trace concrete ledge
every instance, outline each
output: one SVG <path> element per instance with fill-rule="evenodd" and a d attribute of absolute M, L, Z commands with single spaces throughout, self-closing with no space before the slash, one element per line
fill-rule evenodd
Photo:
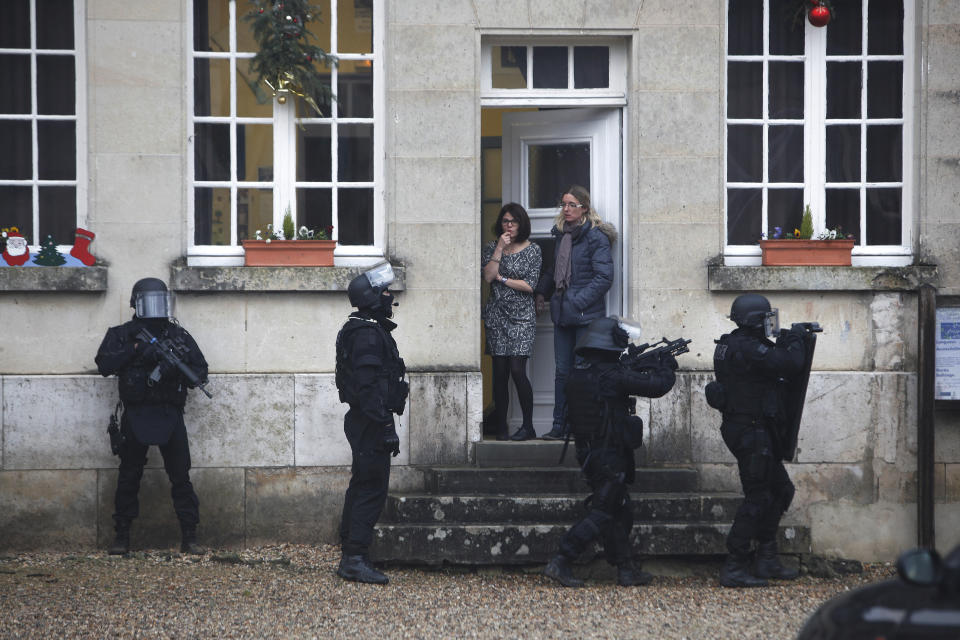
<path fill-rule="evenodd" d="M 0 292 L 104 292 L 107 288 L 107 266 L 95 266 L 91 267 L 0 267 Z"/>
<path fill-rule="evenodd" d="M 727 266 L 711 264 L 708 268 L 708 287 L 710 291 L 909 291 L 917 289 L 921 284 L 939 285 L 939 273 L 936 266 L 880 267 L 840 267 L 806 266 L 777 267 L 761 266 Z"/>
<path fill-rule="evenodd" d="M 170 266 L 170 289 L 179 292 L 300 292 L 346 291 L 350 281 L 368 267 L 244 267 L 187 266 L 183 258 Z M 393 264 L 396 280 L 389 289 L 396 291 L 405 290 L 405 267 Z"/>

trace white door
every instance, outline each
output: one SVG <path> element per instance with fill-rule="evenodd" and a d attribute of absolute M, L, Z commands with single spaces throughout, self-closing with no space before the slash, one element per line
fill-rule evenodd
<path fill-rule="evenodd" d="M 586 108 L 504 113 L 503 118 L 502 158 L 503 202 L 519 202 L 527 210 L 531 220 L 531 240 L 537 242 L 543 250 L 545 265 L 554 260 L 554 243 L 550 231 L 558 211 L 557 205 L 563 190 L 573 184 L 579 184 L 589 191 L 594 208 L 604 220 L 622 230 L 622 130 L 620 109 Z M 553 327 L 549 312 L 545 310 L 538 318 L 536 339 L 528 370 L 534 394 L 533 425 L 539 436 L 551 429 L 554 398 Z M 608 314 L 620 314 L 623 302 L 622 261 L 622 237 L 612 251 L 614 262 L 614 280 L 606 300 Z M 512 384 L 508 419 L 512 431 L 521 424 L 521 414 Z"/>

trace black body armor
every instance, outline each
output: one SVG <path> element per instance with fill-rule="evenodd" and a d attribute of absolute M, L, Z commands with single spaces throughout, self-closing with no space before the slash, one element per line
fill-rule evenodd
<path fill-rule="evenodd" d="M 335 379 L 341 401 L 361 409 L 373 419 L 390 419 L 389 413 L 403 414 L 409 386 L 405 379 L 406 370 L 395 341 L 388 331 L 376 320 L 364 317 L 362 313 L 353 313 L 338 334 L 336 342 L 336 360 Z M 357 372 L 360 367 L 376 367 L 377 373 L 371 389 L 370 381 L 359 380 Z"/>

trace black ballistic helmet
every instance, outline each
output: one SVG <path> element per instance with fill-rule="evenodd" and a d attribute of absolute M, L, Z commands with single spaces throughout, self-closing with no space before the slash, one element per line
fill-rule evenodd
<path fill-rule="evenodd" d="M 166 285 L 162 280 L 155 278 L 143 278 L 135 283 L 131 293 L 130 306 L 136 310 L 137 317 L 144 318 L 153 318 L 170 317 L 172 309 L 172 300 Z"/>
<path fill-rule="evenodd" d="M 384 263 L 352 279 L 348 286 L 348 297 L 351 305 L 359 309 L 379 308 L 381 295 L 394 280 L 394 274 L 390 263 Z"/>
<path fill-rule="evenodd" d="M 577 355 L 584 355 L 585 350 L 595 350 L 621 353 L 628 345 L 628 334 L 620 326 L 620 319 L 612 315 L 612 317 L 597 318 L 590 323 L 587 330 L 578 341 L 574 350 Z"/>
<path fill-rule="evenodd" d="M 730 315 L 730 319 L 742 328 L 764 328 L 765 319 L 771 312 L 771 306 L 768 300 L 764 296 L 750 293 L 738 296 L 734 301 L 731 307 Z"/>

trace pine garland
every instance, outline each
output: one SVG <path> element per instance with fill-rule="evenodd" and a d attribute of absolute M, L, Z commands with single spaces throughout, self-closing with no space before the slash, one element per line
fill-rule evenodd
<path fill-rule="evenodd" d="M 258 75 L 258 80 L 267 83 L 283 104 L 286 91 L 301 96 L 319 112 L 318 104 L 328 104 L 335 97 L 329 84 L 325 83 L 317 65 L 335 66 L 338 60 L 308 40 L 315 37 L 307 27 L 308 23 L 320 17 L 319 8 L 310 5 L 307 0 L 250 0 L 255 7 L 245 18 L 251 25 L 251 29 L 260 49 L 250 63 L 250 70 Z"/>

